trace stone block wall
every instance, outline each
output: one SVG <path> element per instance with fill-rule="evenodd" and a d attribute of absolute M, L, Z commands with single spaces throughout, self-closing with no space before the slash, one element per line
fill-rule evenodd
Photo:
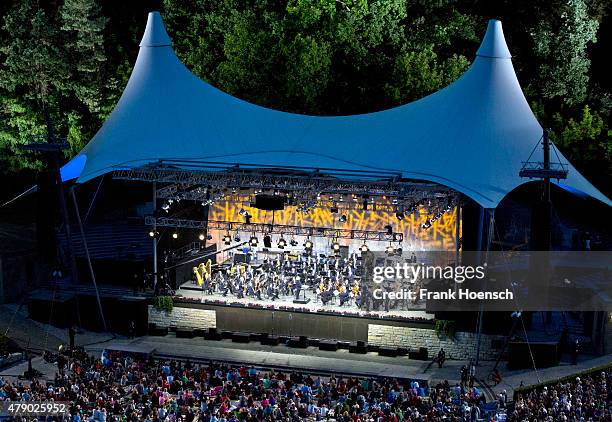
<path fill-rule="evenodd" d="M 429 359 L 433 358 L 437 353 L 441 347 L 445 349 L 447 359 L 467 360 L 475 358 L 477 339 L 476 333 L 460 332 L 455 333 L 454 339 L 439 338 L 434 329 L 427 329 L 404 327 L 389 325 L 368 324 L 368 343 L 379 346 L 398 347 L 413 349 L 424 347 L 428 348 Z M 499 350 L 493 347 L 493 340 L 498 339 L 503 340 L 503 336 L 493 336 L 482 334 L 481 341 L 480 356 L 481 360 L 493 360 L 497 358 Z"/>
<path fill-rule="evenodd" d="M 196 329 L 216 328 L 216 311 L 212 310 L 196 309 L 180 307 L 174 307 L 172 311 L 169 313 L 157 310 L 153 305 L 148 305 L 148 321 L 162 327 L 168 327 L 173 326 L 180 327 L 184 327 Z"/>

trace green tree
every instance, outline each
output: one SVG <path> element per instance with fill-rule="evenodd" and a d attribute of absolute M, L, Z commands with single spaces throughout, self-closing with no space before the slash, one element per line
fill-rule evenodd
<path fill-rule="evenodd" d="M 66 0 L 60 8 L 61 28 L 63 32 L 64 46 L 66 53 L 70 54 L 71 74 L 72 88 L 77 98 L 93 113 L 101 113 L 103 100 L 102 95 L 104 86 L 102 69 L 106 58 L 104 50 L 104 41 L 103 32 L 107 22 L 107 18 L 101 16 L 101 7 L 93 0 Z"/>
<path fill-rule="evenodd" d="M 62 55 L 56 27 L 52 21 L 34 0 L 25 0 L 9 11 L 5 17 L 2 29 L 9 36 L 0 48 L 4 59 L 0 71 L 0 86 L 2 101 L 0 108 L 0 149 L 3 153 L 0 158 L 8 171 L 23 168 L 40 168 L 41 163 L 30 155 L 19 150 L 19 146 L 31 142 L 30 135 L 44 135 L 43 109 L 60 101 L 69 79 L 69 73 Z"/>
<path fill-rule="evenodd" d="M 559 17 L 555 20 L 551 19 L 545 20 L 538 24 L 532 32 L 532 36 L 535 48 L 535 53 L 540 56 L 539 82 L 542 96 L 547 99 L 559 99 L 564 103 L 571 106 L 581 103 L 586 99 L 589 82 L 590 61 L 587 49 L 590 44 L 596 42 L 596 36 L 599 24 L 597 20 L 589 15 L 588 7 L 584 0 L 568 0 L 559 11 Z"/>

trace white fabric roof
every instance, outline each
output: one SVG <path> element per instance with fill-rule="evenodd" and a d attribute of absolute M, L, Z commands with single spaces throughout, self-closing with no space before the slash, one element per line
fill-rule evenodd
<path fill-rule="evenodd" d="M 516 77 L 500 21 L 491 20 L 474 62 L 459 79 L 447 87 L 418 101 L 384 111 L 360 115 L 324 117 L 293 114 L 261 107 L 230 96 L 194 76 L 177 58 L 158 11 L 149 15 L 136 64 L 122 96 L 110 116 L 86 147 L 63 170 L 64 179 L 78 177 L 78 182 L 84 182 L 115 169 L 130 168 L 165 159 L 183 159 L 267 166 L 277 165 L 350 170 L 377 170 L 401 172 L 404 177 L 436 182 L 460 191 L 487 208 L 494 208 L 511 190 L 528 181 L 517 176 L 542 134 L 542 129 L 531 111 Z M 610 201 L 569 164 L 569 174 L 562 187 L 599 199 L 610 206 Z M 542 151 L 539 147 L 531 160 L 542 161 Z"/>

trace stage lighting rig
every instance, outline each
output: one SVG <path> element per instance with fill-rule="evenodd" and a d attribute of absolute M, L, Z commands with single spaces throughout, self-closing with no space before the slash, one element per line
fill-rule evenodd
<path fill-rule="evenodd" d="M 199 240 L 202 241 L 204 241 L 205 237 L 204 234 L 200 234 L 199 236 Z"/>
<path fill-rule="evenodd" d="M 234 241 L 236 242 L 240 242 L 241 239 L 239 234 L 237 231 L 234 237 Z"/>
<path fill-rule="evenodd" d="M 224 241 L 225 245 L 230 245 L 231 243 L 231 237 L 229 233 L 227 233 L 223 238 L 223 243 Z"/>
<path fill-rule="evenodd" d="M 339 221 L 343 223 L 347 221 L 347 216 L 344 214 L 340 216 Z"/>
<path fill-rule="evenodd" d="M 333 251 L 338 252 L 340 249 L 340 244 L 336 241 L 338 240 L 334 240 L 333 244 L 332 245 L 332 250 L 335 250 Z"/>
<path fill-rule="evenodd" d="M 304 245 L 305 249 L 310 250 L 313 248 L 313 242 L 309 239 L 307 239 Z"/>
<path fill-rule="evenodd" d="M 369 248 L 365 242 L 362 246 L 361 244 L 360 250 L 363 254 L 364 253 L 369 251 Z"/>
<path fill-rule="evenodd" d="M 395 250 L 391 244 L 389 244 L 386 248 L 386 254 L 390 256 L 394 255 Z"/>
<path fill-rule="evenodd" d="M 256 247 L 258 244 L 258 238 L 256 236 L 252 236 L 250 239 L 250 244 L 252 247 Z"/>
<path fill-rule="evenodd" d="M 283 239 L 282 235 L 278 242 L 278 246 L 280 249 L 284 249 L 284 248 L 287 244 L 284 238 Z"/>

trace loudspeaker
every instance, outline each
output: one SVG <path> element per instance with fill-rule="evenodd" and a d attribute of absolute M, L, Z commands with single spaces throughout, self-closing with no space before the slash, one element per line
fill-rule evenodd
<path fill-rule="evenodd" d="M 280 195 L 258 194 L 255 199 L 254 207 L 258 209 L 271 211 L 276 210 L 283 210 L 284 208 L 286 197 Z"/>
<path fill-rule="evenodd" d="M 378 351 L 379 356 L 397 357 L 398 353 L 396 348 L 387 347 L 381 346 Z"/>
<path fill-rule="evenodd" d="M 327 340 L 323 340 L 319 342 L 319 350 L 333 351 L 337 351 L 338 349 L 338 343 L 337 341 Z"/>
<path fill-rule="evenodd" d="M 176 337 L 179 338 L 193 338 L 194 336 L 193 330 L 191 328 L 183 327 L 178 328 L 178 326 L 176 332 Z"/>
<path fill-rule="evenodd" d="M 271 238 L 269 235 L 265 235 L 263 240 L 264 246 L 264 247 L 269 248 L 271 248 L 272 247 Z"/>

